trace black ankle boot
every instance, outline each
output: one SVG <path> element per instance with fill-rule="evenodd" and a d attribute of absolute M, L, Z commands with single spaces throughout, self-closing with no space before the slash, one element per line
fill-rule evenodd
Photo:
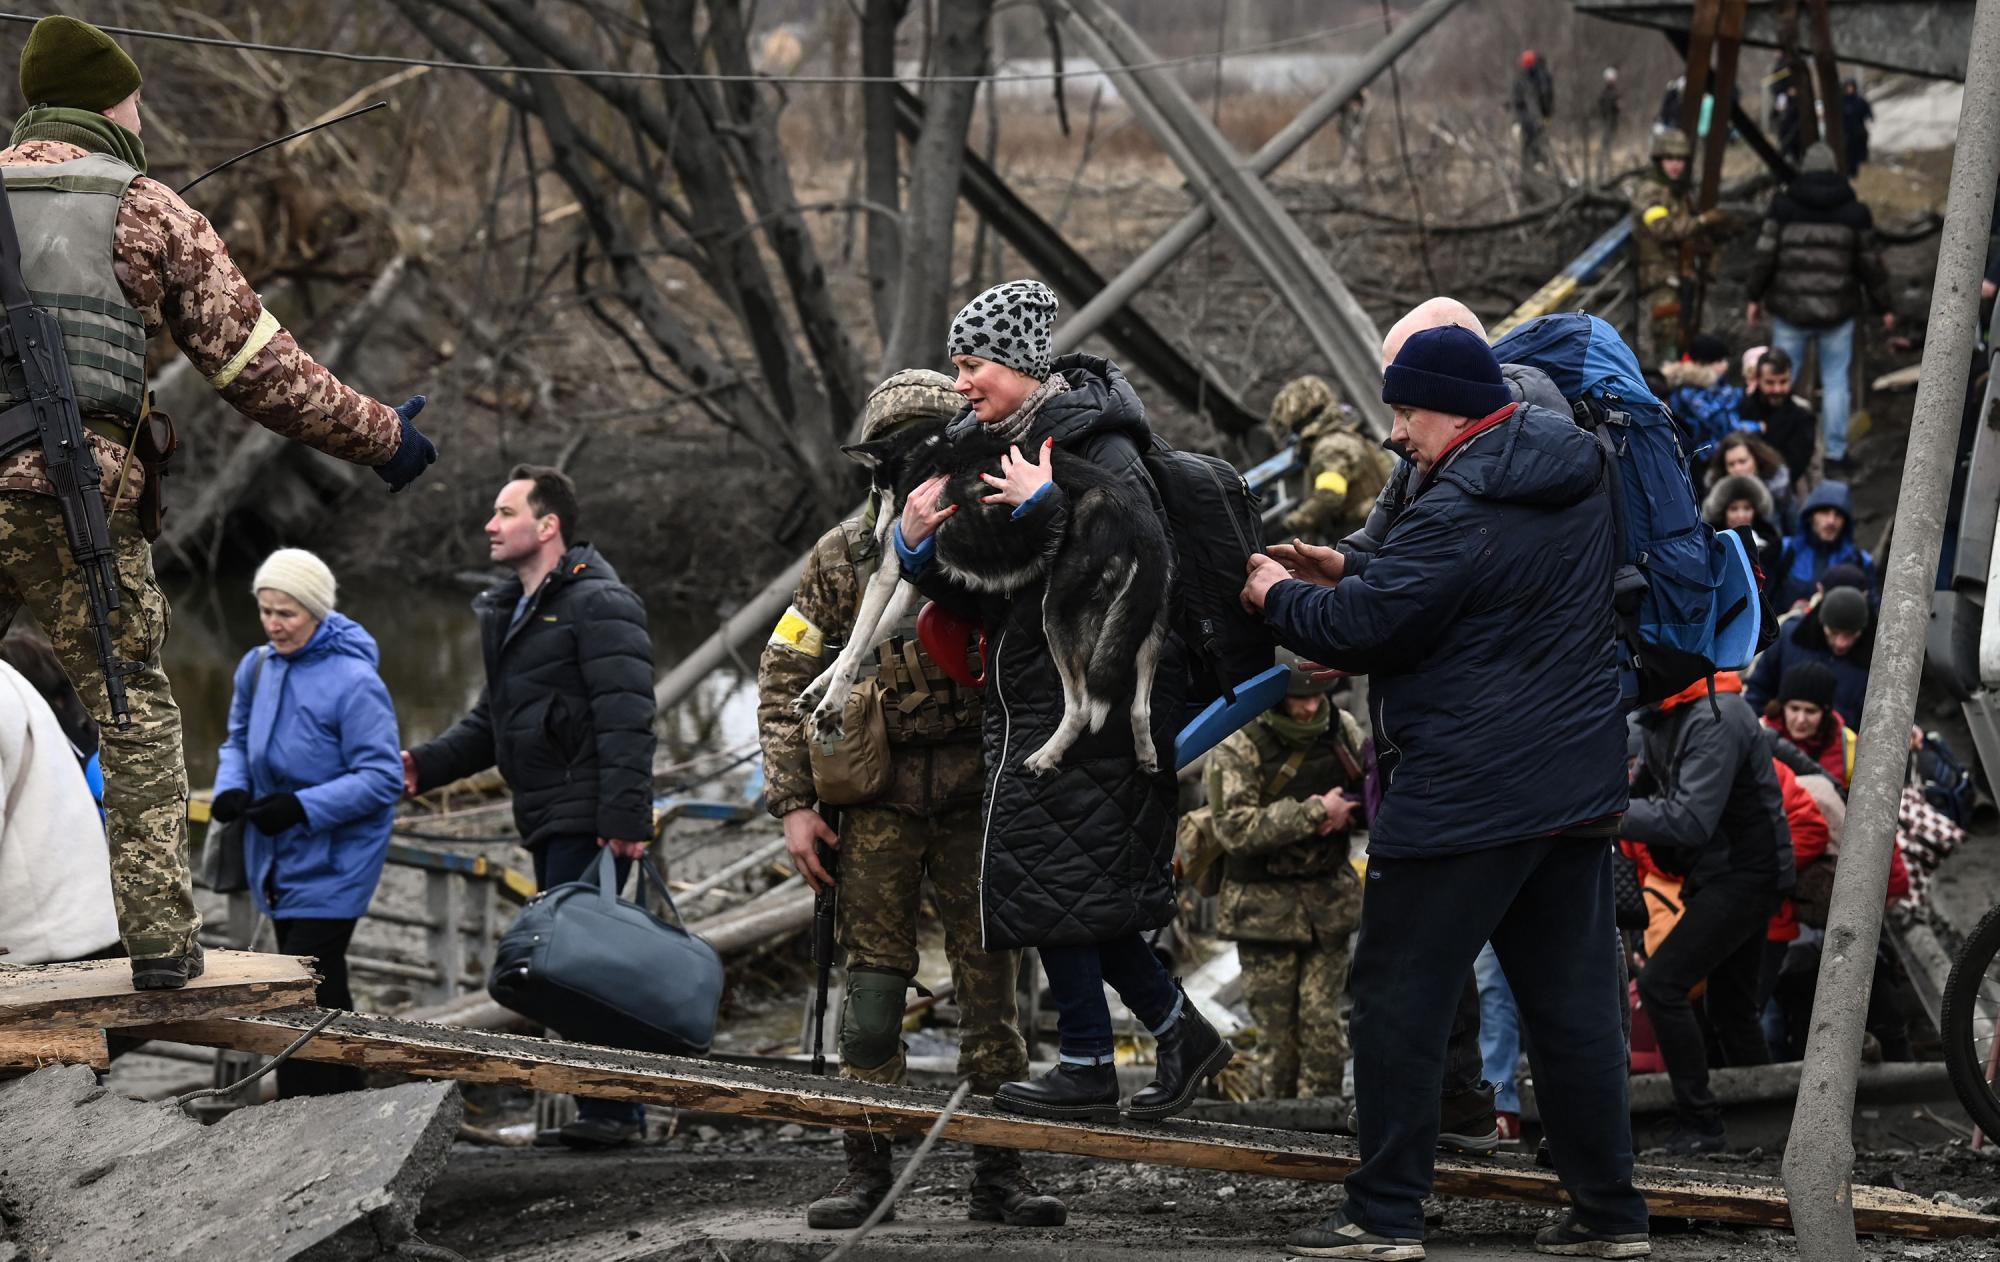
<path fill-rule="evenodd" d="M 1066 1205 L 1055 1196 L 1040 1191 L 1025 1172 L 1020 1154 L 1014 1150 L 980 1145 L 974 1147 L 974 1177 L 971 1185 L 967 1216 L 976 1221 L 1002 1222 L 1011 1226 L 1063 1226 L 1066 1222 Z"/>
<path fill-rule="evenodd" d="M 1181 1015 L 1157 1039 L 1157 1079 L 1134 1095 L 1126 1111 L 1131 1117 L 1150 1119 L 1170 1117 L 1186 1110 L 1204 1081 L 1220 1072 L 1233 1058 L 1233 1047 L 1211 1026 L 1182 991 Z"/>
<path fill-rule="evenodd" d="M 1003 1083 L 994 1093 L 994 1105 L 999 1110 L 1059 1120 L 1116 1120 L 1119 1109 L 1119 1088 L 1115 1064 L 1087 1065 L 1059 1062 L 1051 1071 L 1027 1081 Z"/>

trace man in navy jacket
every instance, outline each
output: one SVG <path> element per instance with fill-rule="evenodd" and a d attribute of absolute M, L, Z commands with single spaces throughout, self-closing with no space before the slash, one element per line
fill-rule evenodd
<path fill-rule="evenodd" d="M 1285 647 L 1334 668 L 1371 675 L 1371 710 L 1385 799 L 1373 823 L 1360 939 L 1354 960 L 1353 1039 L 1362 1165 L 1346 1180 L 1347 1201 L 1333 1217 L 1290 1241 L 1293 1253 L 1323 1257 L 1421 1257 L 1422 1201 L 1431 1188 L 1444 1048 L 1455 1001 L 1481 945 L 1491 940 L 1516 994 L 1533 1049 L 1545 1126 L 1574 1213 L 1537 1236 L 1537 1246 L 1623 1257 L 1645 1252 L 1647 1211 L 1634 1187 L 1610 877 L 1611 840 L 1626 802 L 1625 735 L 1613 647 L 1611 511 L 1598 446 L 1565 415 L 1514 400 L 1486 343 L 1461 327 L 1413 333 L 1384 373 L 1383 399 L 1396 410 L 1392 438 L 1415 464 L 1416 487 L 1362 566 L 1329 549 L 1280 546 L 1253 560 L 1244 600 L 1264 612 Z"/>

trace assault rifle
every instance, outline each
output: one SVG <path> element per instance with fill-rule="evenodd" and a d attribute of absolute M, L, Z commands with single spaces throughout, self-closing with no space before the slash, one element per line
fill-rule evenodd
<path fill-rule="evenodd" d="M 0 412 L 0 458 L 39 438 L 44 456 L 44 471 L 60 507 L 69 550 L 82 580 L 88 623 L 95 640 L 110 708 L 116 727 L 132 726 L 123 679 L 143 666 L 118 659 L 111 632 L 111 615 L 119 609 L 118 577 L 101 488 L 101 471 L 82 424 L 59 324 L 34 301 L 22 274 L 23 255 L 4 185 L 0 185 L 0 303 L 5 309 L 4 323 L 0 323 L 0 368 L 6 369 L 7 385 L 19 400 Z"/>
<path fill-rule="evenodd" d="M 812 959 L 817 971 L 816 994 L 813 1012 L 813 1039 L 811 1069 L 815 1077 L 825 1073 L 824 1030 L 830 979 L 836 951 L 835 928 L 838 894 L 836 886 L 829 884 L 815 894 L 812 946 Z M 837 851 L 815 839 L 817 855 L 822 866 L 832 875 L 837 867 Z M 838 830 L 838 810 L 822 804 L 818 809 L 830 828 Z"/>

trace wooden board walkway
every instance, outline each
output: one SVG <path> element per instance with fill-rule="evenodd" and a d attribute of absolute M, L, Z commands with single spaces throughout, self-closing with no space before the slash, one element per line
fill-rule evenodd
<path fill-rule="evenodd" d="M 914 1136 L 936 1121 L 942 1095 L 761 1069 L 424 1024 L 358 1013 L 340 1018 L 296 1055 L 423 1077 L 448 1078 L 736 1114 L 769 1121 Z M 1338 1181 L 1358 1164 L 1353 1143 L 1336 1138 L 1180 1119 L 1156 1125 L 1090 1125 L 1041 1121 L 974 1106 L 961 1109 L 945 1127 L 945 1137 L 967 1142 L 1175 1166 L 1317 1181 Z M 1790 1226 L 1783 1188 L 1775 1181 L 1647 1168 L 1638 1181 L 1654 1214 L 1763 1227 Z M 2000 1234 L 2000 1220 L 1880 1187 L 1853 1188 L 1856 1225 L 1861 1232 L 1933 1239 Z M 1564 1203 L 1555 1175 L 1524 1158 L 1499 1157 L 1475 1161 L 1439 1159 L 1435 1187 L 1439 1195 L 1551 1205 Z M 127 1029 L 131 1035 L 270 1054 L 281 1050 L 323 1014 L 309 1010 L 253 1017 L 210 1017 Z"/>
<path fill-rule="evenodd" d="M 133 991 L 130 961 L 122 959 L 0 968 L 0 1034 L 35 1030 L 115 1028 L 161 1021 L 268 1012 L 314 1004 L 317 976 L 304 958 L 223 950 L 208 950 L 204 974 L 179 991 Z"/>

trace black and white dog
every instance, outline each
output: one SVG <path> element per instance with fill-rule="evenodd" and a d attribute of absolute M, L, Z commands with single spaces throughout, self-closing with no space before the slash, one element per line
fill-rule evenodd
<path fill-rule="evenodd" d="M 950 476 L 943 500 L 958 507 L 937 529 L 935 560 L 944 574 L 975 593 L 1017 594 L 1041 582 L 1044 632 L 1064 690 L 1064 716 L 1050 740 L 1027 757 L 1023 766 L 1038 776 L 1053 771 L 1083 730 L 1101 731 L 1116 698 L 1131 689 L 1130 722 L 1139 766 L 1150 773 L 1159 767 L 1151 731 L 1150 696 L 1168 620 L 1171 555 L 1163 527 L 1145 496 L 1086 458 L 1051 450 L 1052 478 L 1068 499 L 1067 523 L 1055 541 L 1037 539 L 1012 518 L 1013 506 L 981 502 L 992 491 L 979 474 L 996 473 L 1009 444 L 980 427 L 948 437 L 949 420 L 918 423 L 878 440 L 843 448 L 871 471 L 871 493 L 878 501 L 876 536 L 885 560 L 864 591 L 853 634 L 832 665 L 801 694 L 797 708 L 812 708 L 812 729 L 820 740 L 839 736 L 849 691 L 888 628 L 900 625 L 919 596 L 895 564 L 891 535 L 909 492 L 939 473 Z"/>

